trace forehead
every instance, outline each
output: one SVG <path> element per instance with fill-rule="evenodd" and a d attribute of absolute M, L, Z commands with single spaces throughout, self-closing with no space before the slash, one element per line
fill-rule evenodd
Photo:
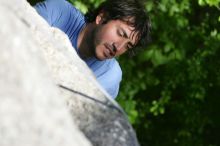
<path fill-rule="evenodd" d="M 117 28 L 117 29 L 121 29 L 124 30 L 128 37 L 134 45 L 137 44 L 138 40 L 138 33 L 139 32 L 135 31 L 135 27 L 133 25 L 132 27 L 130 23 L 129 25 L 130 20 L 113 20 Z"/>

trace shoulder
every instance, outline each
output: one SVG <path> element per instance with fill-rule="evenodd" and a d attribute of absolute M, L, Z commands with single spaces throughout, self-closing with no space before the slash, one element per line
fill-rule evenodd
<path fill-rule="evenodd" d="M 52 12 L 53 10 L 53 13 L 60 12 L 64 13 L 65 15 L 65 12 L 73 12 L 81 14 L 81 12 L 74 6 L 69 2 L 65 0 L 46 0 L 46 2 L 48 6 L 49 10 L 50 8 Z"/>
<path fill-rule="evenodd" d="M 44 12 L 45 13 L 49 16 L 54 16 L 52 17 L 59 15 L 57 16 L 68 14 L 68 12 L 72 12 L 81 14 L 81 12 L 70 3 L 68 1 L 64 0 L 46 0 L 42 2 L 37 3 L 35 6 L 34 6 L 36 10 L 40 13 Z"/>
<path fill-rule="evenodd" d="M 64 31 L 65 32 L 70 31 L 72 30 L 68 28 L 78 28 L 78 25 L 82 25 L 80 24 L 84 23 L 84 17 L 82 13 L 70 3 L 68 1 L 64 0 L 45 0 L 47 1 L 40 2 L 38 3 L 34 6 L 38 13 L 52 26 L 57 27 Z M 73 23 L 70 23 L 71 22 Z"/>

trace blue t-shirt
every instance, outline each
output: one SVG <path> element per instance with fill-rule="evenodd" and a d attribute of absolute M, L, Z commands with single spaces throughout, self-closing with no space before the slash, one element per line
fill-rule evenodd
<path fill-rule="evenodd" d="M 78 52 L 77 44 L 77 40 L 80 32 L 86 24 L 84 15 L 77 9 L 71 4 L 65 0 L 47 0 L 39 3 L 34 6 L 38 13 L 47 21 L 50 26 L 56 27 L 60 29 L 67 34 L 73 46 L 76 50 Z M 101 86 L 115 99 L 117 95 L 119 90 L 119 86 L 122 76 L 122 72 L 120 67 L 116 59 L 109 59 L 102 61 L 97 60 L 95 57 L 84 60 L 90 69 L 92 70 Z"/>

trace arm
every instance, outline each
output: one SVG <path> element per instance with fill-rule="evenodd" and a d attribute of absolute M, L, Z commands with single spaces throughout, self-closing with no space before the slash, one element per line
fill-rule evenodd
<path fill-rule="evenodd" d="M 37 3 L 34 7 L 39 14 L 40 15 L 47 21 L 49 25 L 53 26 L 55 22 L 57 23 L 62 14 L 62 9 L 64 6 L 64 1 L 62 0 L 48 0 L 41 2 Z"/>
<path fill-rule="evenodd" d="M 64 0 L 45 0 L 45 1 L 38 3 L 34 6 L 34 7 L 39 14 L 40 15 L 47 21 L 49 25 L 59 28 L 65 32 L 66 32 L 71 23 L 69 22 L 74 22 L 78 17 L 82 17 L 80 12 L 71 4 L 68 1 Z"/>
<path fill-rule="evenodd" d="M 81 29 L 84 24 L 84 17 L 80 11 L 78 10 L 71 4 L 68 1 L 64 0 L 48 0 L 39 3 L 34 6 L 34 7 L 39 14 L 47 21 L 50 26 L 56 27 L 63 31 L 69 38 L 72 44 L 76 49 L 77 47 L 77 41 L 78 35 Z"/>

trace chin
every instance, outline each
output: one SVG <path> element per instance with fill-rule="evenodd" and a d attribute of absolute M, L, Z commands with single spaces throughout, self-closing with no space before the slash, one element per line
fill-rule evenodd
<path fill-rule="evenodd" d="M 97 60 L 102 61 L 106 59 L 101 59 L 96 57 Z"/>
<path fill-rule="evenodd" d="M 98 53 L 96 51 L 94 55 L 97 60 L 102 61 L 108 59 L 108 58 L 103 55 L 105 54 Z"/>
<path fill-rule="evenodd" d="M 108 58 L 106 58 L 95 55 L 95 58 L 100 61 L 102 61 L 106 59 Z"/>

